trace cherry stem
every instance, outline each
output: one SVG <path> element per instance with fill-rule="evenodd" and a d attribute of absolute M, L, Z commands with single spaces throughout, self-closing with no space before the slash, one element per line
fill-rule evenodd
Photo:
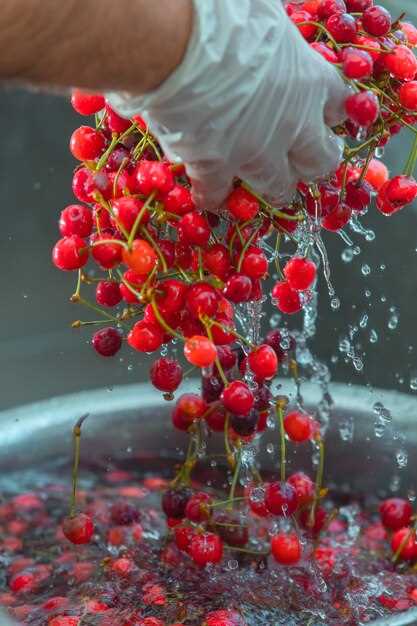
<path fill-rule="evenodd" d="M 113 197 L 117 197 L 117 187 L 120 176 L 122 172 L 125 168 L 128 163 L 129 163 L 129 159 L 127 157 L 122 160 L 122 161 L 118 169 L 115 177 L 113 183 Z"/>
<path fill-rule="evenodd" d="M 165 257 L 162 252 L 159 246 L 145 226 L 140 229 L 144 236 L 153 247 L 161 263 L 163 273 L 168 272 L 168 266 Z"/>
<path fill-rule="evenodd" d="M 248 347 L 252 349 L 255 347 L 254 344 L 245 338 L 236 331 L 233 329 L 229 328 L 226 330 L 232 334 L 244 344 L 248 346 Z M 214 320 L 210 320 L 211 324 L 217 326 L 223 330 L 224 330 L 223 326 L 218 322 Z"/>
<path fill-rule="evenodd" d="M 274 260 L 276 269 L 281 279 L 283 278 L 283 275 L 282 270 L 280 264 L 280 259 L 279 254 L 281 243 L 282 236 L 280 231 L 278 229 L 277 234 L 275 246 L 275 256 Z"/>
<path fill-rule="evenodd" d="M 227 379 L 219 358 L 217 352 L 216 353 L 215 363 L 222 381 L 225 387 L 229 384 Z M 201 317 L 201 320 L 205 327 L 209 339 L 214 345 L 211 329 L 212 320 L 208 320 Z"/>
<path fill-rule="evenodd" d="M 133 242 L 136 236 L 139 225 L 145 213 L 156 196 L 156 192 L 154 190 L 149 196 L 137 215 L 129 236 L 127 244 L 130 251 Z"/>
<path fill-rule="evenodd" d="M 262 197 L 261 195 L 254 191 L 250 185 L 243 181 L 242 180 L 241 186 L 250 193 L 257 199 L 261 202 L 261 204 L 271 212 L 274 217 L 278 217 L 286 220 L 293 221 L 301 221 L 305 218 L 299 214 L 293 215 L 289 215 L 278 210 L 277 210 Z"/>
<path fill-rule="evenodd" d="M 280 478 L 283 483 L 286 479 L 286 442 L 285 438 L 284 417 L 284 412 L 281 403 L 277 403 L 276 412 L 278 420 L 278 424 L 280 435 Z"/>
<path fill-rule="evenodd" d="M 245 548 L 241 548 L 233 546 L 225 546 L 225 549 L 236 552 L 238 552 L 255 556 L 264 557 L 269 556 L 270 552 L 268 551 L 260 552 L 252 550 Z"/>
<path fill-rule="evenodd" d="M 309 517 L 308 524 L 310 528 L 314 527 L 316 510 L 320 497 L 323 480 L 324 472 L 324 467 L 325 447 L 323 439 L 320 437 L 318 441 L 319 451 L 319 464 L 317 472 L 315 487 L 315 491 L 314 500 L 311 508 Z"/>
<path fill-rule="evenodd" d="M 80 457 L 80 452 L 81 430 L 83 424 L 90 414 L 86 414 L 78 420 L 73 429 L 73 446 L 74 454 L 72 476 L 72 491 L 70 505 L 70 512 L 69 514 L 71 518 L 75 517 L 76 511 L 76 500 L 78 481 L 78 473 Z"/>
<path fill-rule="evenodd" d="M 239 439 L 238 446 L 238 450 L 236 459 L 236 463 L 233 477 L 229 496 L 229 500 L 233 503 L 235 499 L 235 495 L 239 477 L 242 463 L 242 445 Z M 230 504 L 228 508 L 233 509 L 233 504 Z"/>
<path fill-rule="evenodd" d="M 231 501 L 230 499 L 223 501 L 221 501 L 210 504 L 210 508 L 218 508 L 227 507 L 229 506 L 231 502 L 234 503 L 245 501 L 246 497 L 236 497 Z"/>
<path fill-rule="evenodd" d="M 359 179 L 358 182 L 359 185 L 362 184 L 368 171 L 371 161 L 374 158 L 376 146 L 371 148 L 370 149 L 364 165 Z"/>
<path fill-rule="evenodd" d="M 136 128 L 141 134 L 142 132 L 143 137 L 145 140 L 145 148 L 142 150 L 146 149 L 146 145 L 147 143 L 151 146 L 154 151 L 156 156 L 159 161 L 162 161 L 162 156 L 155 143 L 152 136 L 149 132 L 148 126 L 145 132 L 135 123 Z M 136 159 L 140 158 L 140 156 L 136 157 L 136 155 L 135 154 Z"/>
<path fill-rule="evenodd" d="M 417 529 L 417 523 L 415 523 L 409 530 L 409 531 L 405 536 L 401 542 L 397 550 L 393 556 L 391 561 L 395 564 L 396 564 L 403 550 Z"/>
<path fill-rule="evenodd" d="M 150 301 L 151 305 L 155 315 L 159 323 L 167 333 L 180 340 L 184 342 L 184 337 L 180 334 L 170 327 L 161 314 L 156 302 L 156 301 L 153 295 Z"/>
<path fill-rule="evenodd" d="M 119 318 L 115 317 L 103 310 L 99 307 L 93 304 L 76 294 L 75 294 L 70 298 L 70 302 L 80 304 L 94 311 L 112 322 L 118 324 L 122 322 Z"/>
<path fill-rule="evenodd" d="M 237 271 L 241 273 L 241 269 L 245 254 L 256 237 L 261 227 L 261 225 L 259 225 L 253 232 L 243 247 L 240 255 L 237 267 Z"/>
<path fill-rule="evenodd" d="M 93 248 L 102 245 L 119 245 L 125 249 L 126 250 L 128 250 L 128 247 L 126 243 L 120 240 L 116 239 L 102 239 L 104 240 L 99 240 L 92 243 L 90 247 Z"/>
<path fill-rule="evenodd" d="M 224 430 L 224 441 L 227 458 L 229 464 L 233 469 L 234 465 L 234 461 L 235 462 L 233 453 L 231 447 L 230 448 L 229 435 L 230 415 L 231 414 L 227 413 L 225 421 Z"/>
<path fill-rule="evenodd" d="M 404 170 L 404 175 L 407 176 L 412 176 L 414 172 L 417 160 L 417 134 L 414 139 L 413 145 L 408 159 Z"/>

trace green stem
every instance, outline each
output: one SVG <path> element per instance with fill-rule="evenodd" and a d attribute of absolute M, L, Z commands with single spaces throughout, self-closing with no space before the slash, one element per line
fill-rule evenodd
<path fill-rule="evenodd" d="M 76 500 L 78 481 L 78 473 L 80 457 L 80 451 L 81 429 L 83 424 L 87 418 L 89 414 L 84 414 L 77 422 L 73 429 L 73 443 L 74 455 L 72 475 L 72 491 L 70 505 L 70 512 L 69 514 L 72 519 L 76 513 Z"/>
<path fill-rule="evenodd" d="M 235 499 L 235 494 L 240 473 L 242 462 L 242 447 L 239 441 L 239 447 L 236 462 L 236 466 L 235 468 L 232 482 L 229 496 L 229 500 L 233 502 Z M 233 504 L 231 504 L 229 508 L 233 508 Z"/>
<path fill-rule="evenodd" d="M 154 249 L 161 263 L 163 273 L 166 273 L 168 270 L 168 266 L 165 258 L 160 248 L 146 227 L 142 227 L 142 229 L 141 230 L 144 236 L 152 246 Z"/>
<path fill-rule="evenodd" d="M 409 529 L 409 531 L 404 537 L 395 553 L 392 558 L 392 563 L 396 564 L 403 550 L 415 532 L 416 534 L 417 524 L 413 524 L 415 525 Z"/>
<path fill-rule="evenodd" d="M 127 244 L 130 251 L 133 242 L 136 236 L 138 228 L 145 213 L 156 196 L 156 192 L 154 190 L 150 195 L 145 202 L 139 212 L 136 218 L 130 233 Z"/>
<path fill-rule="evenodd" d="M 79 296 L 72 296 L 71 301 L 74 303 L 78 303 L 94 311 L 104 317 L 108 320 L 113 322 L 117 324 L 121 323 L 121 320 L 109 314 L 100 308 Z"/>
<path fill-rule="evenodd" d="M 285 438 L 284 417 L 284 412 L 282 406 L 277 406 L 277 413 L 278 423 L 280 434 L 280 478 L 283 483 L 286 479 L 286 442 Z"/>
<path fill-rule="evenodd" d="M 219 373 L 221 380 L 226 388 L 229 384 L 222 366 L 220 360 L 218 356 L 216 356 L 215 363 Z M 205 327 L 207 334 L 208 337 L 213 344 L 213 337 L 210 326 L 210 322 L 205 322 L 203 319 L 201 320 Z"/>
<path fill-rule="evenodd" d="M 324 461 L 325 451 L 324 442 L 321 437 L 318 442 L 320 458 L 319 459 L 319 464 L 316 477 L 315 491 L 314 500 L 310 512 L 309 519 L 308 523 L 311 528 L 314 527 L 315 521 L 315 515 L 318 503 L 319 503 L 321 490 L 323 481 L 324 471 Z"/>
<path fill-rule="evenodd" d="M 169 326 L 165 320 L 162 316 L 160 312 L 154 297 L 152 297 L 151 301 L 151 305 L 155 315 L 159 323 L 166 332 L 179 340 L 184 341 L 184 337 Z"/>
<path fill-rule="evenodd" d="M 404 171 L 404 175 L 407 176 L 412 176 L 414 172 L 417 160 L 417 134 L 414 139 L 413 145 L 408 158 Z"/>

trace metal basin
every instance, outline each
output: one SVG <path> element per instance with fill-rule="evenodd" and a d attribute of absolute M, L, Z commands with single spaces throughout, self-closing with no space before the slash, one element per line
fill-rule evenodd
<path fill-rule="evenodd" d="M 169 405 L 147 385 L 133 385 L 66 396 L 0 413 L 2 432 L 0 443 L 0 488 L 9 480 L 25 481 L 25 488 L 30 487 L 30 468 L 36 468 L 38 477 L 42 475 L 42 470 L 55 466 L 65 480 L 62 468 L 70 465 L 71 451 L 71 429 L 76 419 L 88 411 L 92 414 L 83 429 L 82 456 L 82 468 L 103 469 L 113 463 L 140 466 L 147 469 L 164 467 L 178 459 L 184 444 L 184 437 L 171 429 L 169 418 Z M 330 389 L 335 405 L 326 442 L 326 483 L 334 487 L 341 496 L 350 492 L 358 496 L 371 492 L 382 497 L 388 494 L 393 477 L 397 476 L 397 486 L 402 494 L 416 487 L 415 467 L 417 460 L 417 399 L 396 392 L 370 391 L 364 388 L 334 384 Z M 375 437 L 373 406 L 374 402 L 380 402 L 392 412 L 393 420 L 382 437 Z M 417 609 L 398 616 L 374 622 L 375 626 L 403 626 L 417 623 Z M 301 445 L 289 461 L 292 466 L 308 470 L 311 466 L 310 452 Z M 313 410 L 320 398 L 318 388 L 313 385 L 303 385 L 303 394 L 306 406 Z M 340 433 L 346 432 L 346 420 L 353 420 L 353 443 L 343 440 Z M 408 464 L 400 469 L 395 456 L 400 449 L 408 455 Z M 265 452 L 261 462 L 272 470 L 271 455 Z M 283 393 L 292 394 L 294 388 L 283 380 Z M 394 432 L 405 434 L 405 443 L 401 444 Z M 188 390 L 197 388 L 195 382 L 188 383 Z M 0 624 L 6 624 L 6 618 L 0 618 Z"/>

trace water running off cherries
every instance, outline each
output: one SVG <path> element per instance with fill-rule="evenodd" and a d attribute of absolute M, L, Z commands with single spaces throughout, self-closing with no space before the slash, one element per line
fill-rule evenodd
<path fill-rule="evenodd" d="M 53 263 L 61 270 L 74 272 L 77 277 L 72 302 L 84 306 L 94 319 L 74 321 L 73 328 L 96 327 L 91 344 L 100 356 L 113 357 L 122 350 L 154 356 L 149 371 L 150 382 L 172 405 L 172 426 L 183 433 L 187 453 L 172 482 L 160 481 L 166 526 L 158 545 L 159 561 L 166 567 L 182 567 L 196 577 L 230 567 L 231 559 L 252 573 L 267 568 L 292 581 L 287 594 L 310 593 L 309 585 L 326 592 L 334 624 L 360 624 L 386 611 L 404 610 L 417 603 L 417 560 L 416 515 L 408 499 L 391 498 L 380 503 L 379 514 L 360 512 L 359 533 L 352 543 L 348 521 L 333 502 L 324 482 L 325 439 L 329 410 L 324 410 L 329 379 L 327 368 L 313 359 L 307 345 L 317 321 L 316 285 L 322 270 L 334 309 L 338 307 L 322 235 L 341 232 L 350 223 L 360 230 L 360 216 L 378 211 L 391 220 L 417 198 L 417 183 L 413 177 L 417 156 L 417 61 L 412 50 L 417 44 L 417 29 L 402 16 L 395 17 L 371 0 L 310 0 L 287 4 L 288 14 L 310 46 L 338 70 L 352 90 L 346 101 L 347 121 L 333 130 L 347 140 L 343 161 L 338 170 L 319 182 L 301 181 L 291 205 L 276 207 L 240 179 L 217 214 L 196 209 L 185 166 L 168 161 L 141 117 L 122 119 L 100 95 L 74 91 L 71 104 L 81 116 L 95 116 L 95 125 L 83 125 L 71 135 L 70 150 L 79 163 L 73 177 L 72 189 L 78 202 L 62 210 L 59 222 L 61 237 L 53 249 Z M 128 498 L 111 504 L 110 517 L 96 519 L 83 498 L 76 499 L 82 418 L 74 428 L 74 474 L 70 512 L 61 525 L 66 540 L 87 550 L 108 536 L 107 572 L 126 583 L 147 584 L 142 563 L 140 577 L 130 544 L 141 514 Z M 167 608 L 169 590 L 149 576 L 148 584 L 159 585 L 160 601 L 149 602 L 150 612 L 135 609 L 131 616 L 114 621 L 112 604 L 102 600 L 84 614 L 58 609 L 45 624 L 56 626 L 91 624 L 131 626 L 170 626 L 175 623 Z M 341 563 L 350 557 L 383 563 L 389 581 L 360 607 L 339 593 L 346 574 Z M 187 608 L 187 598 L 177 596 L 178 615 L 175 625 L 238 626 L 254 623 L 237 603 L 224 604 L 224 597 L 201 616 Z M 192 472 L 211 459 L 208 450 L 213 437 L 224 441 L 224 453 L 212 467 L 224 467 L 228 490 L 220 491 L 195 484 Z M 393 136 L 404 130 L 414 135 L 413 146 L 403 172 L 391 177 L 385 165 L 377 158 Z M 275 432 L 276 475 L 266 479 L 256 461 L 262 435 L 267 429 Z M 323 390 L 322 411 L 313 417 L 303 405 L 300 380 L 314 375 Z M 300 470 L 289 474 L 286 463 L 288 447 L 312 446 L 315 471 L 309 475 Z M 262 337 L 261 333 L 262 304 L 270 300 L 285 322 Z M 24 566 L 9 578 L 11 594 L 33 591 Z M 277 374 L 294 378 L 295 401 L 277 391 Z M 304 312 L 304 330 L 290 334 L 286 329 L 285 317 Z M 200 393 L 181 393 L 181 384 L 190 375 L 201 377 Z M 320 621 L 279 621 L 275 623 L 316 624 Z"/>

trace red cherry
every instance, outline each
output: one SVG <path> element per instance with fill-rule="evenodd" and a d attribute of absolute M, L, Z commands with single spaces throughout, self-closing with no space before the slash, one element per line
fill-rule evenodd
<path fill-rule="evenodd" d="M 179 241 L 186 244 L 204 247 L 207 245 L 211 231 L 210 226 L 205 217 L 200 213 L 195 211 L 185 214 L 178 223 L 178 231 Z"/>
<path fill-rule="evenodd" d="M 333 211 L 336 210 L 340 203 L 340 190 L 331 185 L 320 185 L 319 189 L 320 193 L 320 197 L 316 199 L 310 193 L 306 197 L 306 208 L 308 213 L 313 217 L 319 217 L 324 216 Z"/>
<path fill-rule="evenodd" d="M 254 246 L 250 246 L 243 258 L 241 269 L 242 269 L 242 273 L 248 276 L 252 279 L 259 279 L 264 278 L 268 271 L 268 261 L 265 254 L 261 249 Z"/>
<path fill-rule="evenodd" d="M 336 210 L 326 216 L 322 220 L 322 227 L 327 230 L 332 232 L 336 232 L 343 228 L 347 224 L 351 218 L 352 214 L 352 209 L 346 204 L 341 203 Z"/>
<path fill-rule="evenodd" d="M 149 220 L 150 216 L 148 211 L 142 212 L 143 202 L 131 196 L 120 198 L 114 201 L 112 205 L 114 215 L 117 223 L 123 227 L 129 235 L 140 213 L 142 215 L 138 224 L 137 223 L 138 228 L 146 224 Z"/>
<path fill-rule="evenodd" d="M 375 63 L 381 56 L 381 46 L 379 42 L 373 38 L 358 34 L 354 42 L 356 45 L 360 45 L 366 47 L 369 54 Z"/>
<path fill-rule="evenodd" d="M 236 364 L 237 360 L 237 356 L 235 352 L 227 345 L 219 345 L 217 348 L 218 357 L 221 365 L 223 369 L 227 371 L 232 369 Z"/>
<path fill-rule="evenodd" d="M 264 518 L 269 517 L 270 513 L 265 504 L 265 489 L 264 485 L 251 485 L 245 489 L 245 496 L 249 507 L 253 513 L 260 517 Z"/>
<path fill-rule="evenodd" d="M 203 368 L 208 367 L 213 364 L 217 356 L 217 351 L 214 343 L 205 336 L 196 335 L 186 340 L 184 348 L 184 355 L 188 362 L 197 367 Z"/>
<path fill-rule="evenodd" d="M 228 210 L 236 220 L 243 221 L 250 221 L 259 213 L 260 205 L 258 200 L 248 191 L 242 187 L 238 187 L 230 194 L 226 202 Z"/>
<path fill-rule="evenodd" d="M 259 412 L 253 409 L 249 414 L 243 415 L 232 415 L 230 419 L 230 426 L 233 432 L 239 437 L 251 437 L 257 431 L 259 419 Z"/>
<path fill-rule="evenodd" d="M 335 40 L 339 43 L 349 43 L 354 41 L 357 33 L 357 25 L 354 17 L 347 13 L 335 13 L 326 21 L 326 27 Z"/>
<path fill-rule="evenodd" d="M 403 206 L 412 203 L 417 197 L 417 181 L 412 177 L 401 175 L 399 175 L 390 180 L 387 185 L 385 191 L 385 196 L 389 203 L 395 206 Z"/>
<path fill-rule="evenodd" d="M 339 59 L 336 53 L 323 42 L 310 42 L 310 47 L 320 54 L 324 59 L 333 64 L 339 63 Z"/>
<path fill-rule="evenodd" d="M 70 142 L 70 150 L 75 158 L 81 161 L 85 161 L 94 160 L 102 155 L 106 146 L 106 139 L 102 132 L 87 126 L 82 126 L 73 132 Z"/>
<path fill-rule="evenodd" d="M 396 213 L 402 209 L 403 205 L 398 204 L 394 204 L 389 201 L 386 194 L 388 188 L 390 184 L 390 181 L 387 181 L 379 191 L 376 200 L 377 209 L 385 216 L 390 216 Z"/>
<path fill-rule="evenodd" d="M 249 366 L 253 373 L 254 373 L 258 380 L 266 380 L 271 379 L 276 375 L 278 368 L 278 359 L 276 353 L 273 348 L 266 344 L 263 344 L 252 350 L 248 357 Z"/>
<path fill-rule="evenodd" d="M 343 63 L 343 71 L 346 77 L 350 79 L 356 79 L 361 80 L 371 77 L 373 70 L 373 59 L 367 51 L 350 47 L 345 49 L 344 49 L 342 57 Z"/>
<path fill-rule="evenodd" d="M 32 572 L 28 572 L 22 571 L 13 576 L 8 584 L 12 592 L 16 594 L 33 592 L 37 585 L 35 574 Z"/>
<path fill-rule="evenodd" d="M 335 549 L 323 546 L 320 546 L 314 550 L 313 557 L 321 571 L 324 576 L 329 576 L 332 574 L 334 567 L 336 563 L 336 554 Z"/>
<path fill-rule="evenodd" d="M 142 320 L 135 324 L 129 334 L 127 340 L 130 346 L 134 349 L 140 352 L 154 352 L 161 347 L 164 341 L 164 335 L 162 331 L 158 326 L 150 324 Z"/>
<path fill-rule="evenodd" d="M 385 54 L 383 58 L 386 69 L 396 78 L 400 80 L 412 80 L 415 78 L 417 71 L 417 60 L 413 52 L 405 45 L 398 45 L 390 54 Z"/>
<path fill-rule="evenodd" d="M 249 413 L 253 407 L 254 403 L 254 396 L 247 385 L 247 384 L 241 381 L 233 381 L 225 388 L 221 396 L 222 401 L 226 409 L 232 413 L 238 415 L 245 415 Z"/>
<path fill-rule="evenodd" d="M 89 544 L 94 533 L 94 526 L 91 516 L 81 513 L 80 513 L 73 517 L 68 517 L 63 520 L 62 527 L 63 535 L 72 543 L 76 545 Z"/>
<path fill-rule="evenodd" d="M 314 433 L 314 419 L 309 415 L 304 414 L 296 410 L 287 414 L 284 419 L 284 425 L 286 433 L 291 440 L 295 442 L 300 443 L 311 439 Z"/>
<path fill-rule="evenodd" d="M 292 486 L 296 493 L 297 498 L 297 502 L 298 508 L 310 502 L 314 495 L 315 491 L 315 487 L 314 483 L 309 476 L 302 472 L 297 472 L 288 477 L 287 483 Z"/>
<path fill-rule="evenodd" d="M 200 318 L 200 316 L 204 316 L 213 317 L 217 311 L 219 297 L 216 291 L 209 283 L 201 282 L 192 285 L 189 289 L 186 298 L 186 307 L 195 318 Z"/>
<path fill-rule="evenodd" d="M 209 519 L 210 515 L 210 505 L 213 499 L 212 496 L 204 492 L 198 492 L 191 497 L 187 503 L 185 513 L 186 518 L 195 523 L 200 523 L 205 521 Z"/>
<path fill-rule="evenodd" d="M 140 276 L 132 270 L 127 270 L 123 275 L 124 282 L 120 284 L 120 292 L 124 300 L 129 304 L 139 304 L 141 300 L 140 301 L 139 295 L 144 284 L 147 278 L 146 276 Z M 154 324 L 158 325 L 156 320 L 152 320 Z M 138 297 L 134 292 L 134 291 L 138 293 Z"/>
<path fill-rule="evenodd" d="M 196 419 L 199 419 L 203 416 L 207 409 L 207 405 L 201 396 L 194 394 L 183 394 L 178 400 L 172 414 L 172 419 L 174 426 L 178 429 L 186 432 Z"/>
<path fill-rule="evenodd" d="M 146 240 L 137 239 L 133 241 L 130 251 L 124 248 L 122 253 L 123 261 L 126 265 L 136 273 L 142 276 L 149 275 L 149 274 L 158 262 L 158 256 L 151 245 Z"/>
<path fill-rule="evenodd" d="M 48 626 L 79 626 L 80 622 L 80 618 L 79 617 L 69 616 L 58 616 L 51 619 L 53 620 L 48 621 Z"/>
<path fill-rule="evenodd" d="M 229 251 L 223 244 L 215 244 L 203 252 L 203 265 L 206 270 L 223 280 L 225 280 L 231 268 L 231 263 Z"/>
<path fill-rule="evenodd" d="M 380 517 L 382 522 L 385 527 L 391 530 L 398 530 L 409 525 L 413 512 L 412 506 L 409 501 L 399 498 L 391 498 L 382 502 L 379 508 Z"/>
<path fill-rule="evenodd" d="M 310 288 L 313 284 L 317 275 L 317 268 L 314 262 L 306 258 L 294 256 L 287 264 L 284 269 L 284 275 L 290 287 L 299 291 L 304 291 Z"/>
<path fill-rule="evenodd" d="M 282 482 L 275 482 L 266 484 L 265 499 L 265 504 L 270 513 L 280 516 L 290 517 L 295 511 L 298 505 L 296 492 L 292 486 L 288 483 Z"/>
<path fill-rule="evenodd" d="M 93 115 L 101 111 L 105 106 L 105 98 L 100 94 L 92 93 L 79 90 L 78 88 L 72 91 L 71 103 L 75 111 L 81 115 L 88 116 Z"/>
<path fill-rule="evenodd" d="M 100 235 L 93 235 L 91 241 L 95 244 L 92 248 L 92 255 L 96 262 L 104 269 L 112 269 L 119 265 L 122 259 L 122 246 L 120 240 L 115 236 L 108 234 L 102 234 Z M 116 243 L 108 243 L 112 240 Z M 105 241 L 105 243 L 100 243 L 100 241 Z"/>
<path fill-rule="evenodd" d="M 101 281 L 97 283 L 96 290 L 96 299 L 97 303 L 103 306 L 110 308 L 116 306 L 121 302 L 122 298 L 122 294 L 120 290 L 120 286 L 118 283 L 111 281 Z"/>
<path fill-rule="evenodd" d="M 411 81 L 402 85 L 399 91 L 399 96 L 401 104 L 403 107 L 411 111 L 417 111 L 417 81 Z"/>
<path fill-rule="evenodd" d="M 372 91 L 365 91 L 349 96 L 346 100 L 345 107 L 348 116 L 352 121 L 360 126 L 368 127 L 375 123 L 378 118 L 380 111 L 380 105 L 377 97 Z"/>
<path fill-rule="evenodd" d="M 319 534 L 323 529 L 327 519 L 327 513 L 325 509 L 321 507 L 317 507 L 315 511 L 313 520 L 311 520 L 310 510 L 306 509 L 302 510 L 300 514 L 299 519 L 301 526 L 314 536 Z"/>
<path fill-rule="evenodd" d="M 84 206 L 80 205 L 70 205 L 61 212 L 59 223 L 59 227 L 62 237 L 68 237 L 74 235 L 84 238 L 89 236 L 91 234 L 93 226 L 93 219 L 91 210 Z"/>
<path fill-rule="evenodd" d="M 408 42 L 410 46 L 415 47 L 417 44 L 417 29 L 412 23 L 408 22 L 401 22 L 400 27 L 405 34 Z"/>
<path fill-rule="evenodd" d="M 184 308 L 186 296 L 188 288 L 184 283 L 176 279 L 169 279 L 158 284 L 158 288 L 155 297 L 158 308 L 163 315 L 175 313 L 179 312 Z"/>
<path fill-rule="evenodd" d="M 244 274 L 236 272 L 229 277 L 223 290 L 224 296 L 233 303 L 240 303 L 249 301 L 251 297 L 253 287 L 251 279 Z"/>
<path fill-rule="evenodd" d="M 364 11 L 362 17 L 362 24 L 365 31 L 373 36 L 380 37 L 386 35 L 390 32 L 392 23 L 391 15 L 384 7 L 377 5 L 371 6 Z"/>
<path fill-rule="evenodd" d="M 163 357 L 154 362 L 150 370 L 150 379 L 153 385 L 159 390 L 166 393 L 173 393 L 180 385 L 183 378 L 183 369 L 177 360 Z"/>
<path fill-rule="evenodd" d="M 287 281 L 279 281 L 274 287 L 272 291 L 272 297 L 280 311 L 287 314 L 294 314 L 302 310 L 302 301 L 299 292 L 291 287 Z"/>
<path fill-rule="evenodd" d="M 287 357 L 289 351 L 295 351 L 296 345 L 294 338 L 290 336 L 285 336 L 277 329 L 269 332 L 265 339 L 265 343 L 269 345 L 273 348 L 276 353 L 279 360 L 281 360 Z M 285 345 L 285 348 L 282 346 Z M 286 347 L 288 344 L 288 348 Z"/>
<path fill-rule="evenodd" d="M 204 622 L 204 626 L 247 626 L 247 624 L 240 614 L 236 611 L 232 610 L 217 610 L 210 613 L 206 615 Z"/>
<path fill-rule="evenodd" d="M 305 22 L 312 22 L 312 17 L 310 13 L 306 11 L 302 10 L 294 10 L 290 15 L 291 21 L 295 24 L 302 35 L 307 41 L 312 41 L 315 37 L 317 33 L 317 27 L 313 24 L 306 24 Z"/>
<path fill-rule="evenodd" d="M 107 127 L 112 133 L 116 133 L 121 134 L 128 130 L 132 125 L 130 120 L 122 117 L 117 113 L 107 104 L 106 107 L 106 123 Z"/>
<path fill-rule="evenodd" d="M 175 245 L 172 241 L 165 239 L 159 239 L 157 242 L 168 268 L 172 268 L 175 264 Z"/>
<path fill-rule="evenodd" d="M 367 173 L 365 176 L 365 180 L 377 191 L 388 181 L 389 175 L 388 169 L 386 165 L 377 159 L 372 159 L 369 165 Z"/>
<path fill-rule="evenodd" d="M 118 173 L 123 163 L 126 166 L 128 159 L 129 161 L 130 154 L 129 150 L 122 145 L 118 145 L 113 151 L 109 157 L 105 166 L 105 170 L 108 172 Z M 120 180 L 120 174 L 119 177 Z"/>
<path fill-rule="evenodd" d="M 292 532 L 288 533 L 280 532 L 272 537 L 271 542 L 271 551 L 274 558 L 278 563 L 285 565 L 294 565 L 300 561 L 302 553 L 301 544 L 296 534 Z"/>
<path fill-rule="evenodd" d="M 362 13 L 371 6 L 373 5 L 374 0 L 346 0 L 347 8 L 349 12 L 354 13 L 359 12 L 357 13 Z"/>
<path fill-rule="evenodd" d="M 408 527 L 404 527 L 394 533 L 392 537 L 391 544 L 391 548 L 394 554 L 396 554 L 404 541 L 406 542 L 399 555 L 400 560 L 410 561 L 416 559 L 417 559 L 417 546 L 416 533 L 414 529 Z"/>
<path fill-rule="evenodd" d="M 70 271 L 78 269 L 86 265 L 89 256 L 87 242 L 76 234 L 69 237 L 65 237 L 57 242 L 52 253 L 52 259 L 55 266 L 59 269 L 65 271 Z"/>
<path fill-rule="evenodd" d="M 344 0 L 321 0 L 318 7 L 318 16 L 320 20 L 325 20 L 335 14 L 346 13 L 346 5 Z"/>
<path fill-rule="evenodd" d="M 146 196 L 148 196 L 155 191 L 164 196 L 170 192 L 175 187 L 175 180 L 169 162 L 150 161 L 143 159 L 138 163 L 134 173 L 136 181 L 137 191 Z"/>
<path fill-rule="evenodd" d="M 174 187 L 163 199 L 165 210 L 176 215 L 183 216 L 190 212 L 195 212 L 196 207 L 192 197 L 191 191 L 187 188 L 181 185 L 175 185 Z"/>
<path fill-rule="evenodd" d="M 122 338 L 119 332 L 113 328 L 109 327 L 100 330 L 95 333 L 92 340 L 92 345 L 98 354 L 104 357 L 112 357 L 121 349 L 122 343 Z"/>
<path fill-rule="evenodd" d="M 93 214 L 94 224 L 97 225 L 97 230 L 101 231 L 112 232 L 113 225 L 111 219 L 110 213 L 108 211 L 98 204 L 95 204 L 93 208 Z"/>
<path fill-rule="evenodd" d="M 196 534 L 196 532 L 194 528 L 190 526 L 183 526 L 179 525 L 174 528 L 174 532 L 175 542 L 178 548 L 182 551 L 188 553 L 192 541 Z"/>
<path fill-rule="evenodd" d="M 355 211 L 362 212 L 370 205 L 372 194 L 372 187 L 365 179 L 362 183 L 350 181 L 346 186 L 346 194 L 345 201 L 348 207 Z"/>
<path fill-rule="evenodd" d="M 190 555 L 194 562 L 201 567 L 203 567 L 210 563 L 214 564 L 218 563 L 222 560 L 223 552 L 223 544 L 219 536 L 212 533 L 203 533 L 195 535 L 191 542 L 189 550 Z"/>

